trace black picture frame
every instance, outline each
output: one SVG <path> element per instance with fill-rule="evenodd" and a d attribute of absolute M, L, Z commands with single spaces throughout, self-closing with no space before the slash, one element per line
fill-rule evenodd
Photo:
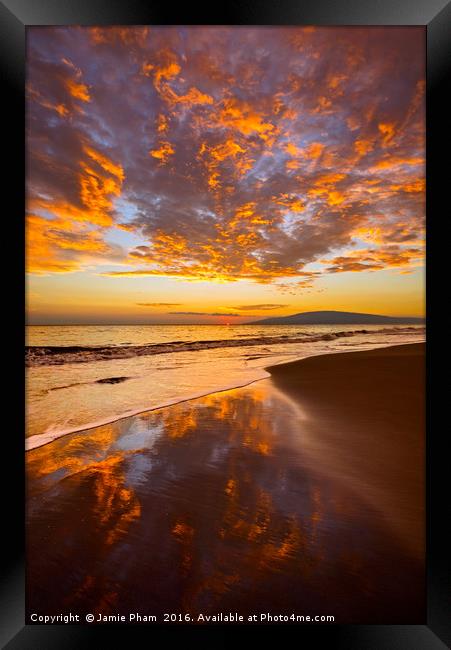
<path fill-rule="evenodd" d="M 365 650 L 417 650 L 451 647 L 451 603 L 445 567 L 449 544 L 445 537 L 446 515 L 444 508 L 449 460 L 445 453 L 446 437 L 445 425 L 440 423 L 440 410 L 446 403 L 438 368 L 444 361 L 440 345 L 446 325 L 432 299 L 433 289 L 442 277 L 435 251 L 441 220 L 446 216 L 448 175 L 441 155 L 449 128 L 449 106 L 445 102 L 445 87 L 451 62 L 451 4 L 443 0 L 285 0 L 231 0 L 220 9 L 204 3 L 175 11 L 169 3 L 109 0 L 4 0 L 0 4 L 0 62 L 3 85 L 4 132 L 13 135 L 11 148 L 4 149 L 4 158 L 16 157 L 16 164 L 9 168 L 5 190 L 10 199 L 7 223 L 9 244 L 15 248 L 12 263 L 4 274 L 8 314 L 14 314 L 18 321 L 11 318 L 11 345 L 6 345 L 9 358 L 5 361 L 8 379 L 6 387 L 11 393 L 4 419 L 3 442 L 5 450 L 2 476 L 8 474 L 3 499 L 4 525 L 2 539 L 2 583 L 0 593 L 0 644 L 10 650 L 22 648 L 81 648 L 103 636 L 109 626 L 25 625 L 24 587 L 25 583 L 23 427 L 24 399 L 23 359 L 24 233 L 23 223 L 25 162 L 24 145 L 25 35 L 27 26 L 38 25 L 224 24 L 235 25 L 421 25 L 426 27 L 427 39 L 427 379 L 427 592 L 428 610 L 425 625 L 371 626 L 307 625 L 276 627 L 277 638 L 286 630 L 294 633 L 300 646 L 308 648 L 324 643 L 326 647 Z M 257 643 L 259 634 L 268 636 L 275 628 L 173 626 L 156 629 L 152 626 L 138 628 L 155 641 L 158 632 L 170 643 L 180 632 L 206 645 L 205 633 L 214 630 L 217 646 L 229 645 L 237 628 L 241 641 Z M 114 647 L 131 642 L 131 626 L 114 626 Z"/>

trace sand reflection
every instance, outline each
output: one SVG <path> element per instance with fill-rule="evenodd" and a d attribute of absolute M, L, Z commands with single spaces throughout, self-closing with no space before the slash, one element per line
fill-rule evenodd
<path fill-rule="evenodd" d="M 394 588 L 390 567 L 394 561 L 404 566 L 406 575 L 419 570 L 402 552 L 379 516 L 341 482 L 327 479 L 315 469 L 303 440 L 303 418 L 299 407 L 275 388 L 269 379 L 251 387 L 219 393 L 70 436 L 28 453 L 28 606 L 37 612 L 60 611 L 62 601 L 73 611 L 149 611 L 213 612 L 235 607 L 243 612 L 267 611 L 334 614 L 344 622 L 390 619 L 391 610 L 411 607 L 402 579 Z"/>

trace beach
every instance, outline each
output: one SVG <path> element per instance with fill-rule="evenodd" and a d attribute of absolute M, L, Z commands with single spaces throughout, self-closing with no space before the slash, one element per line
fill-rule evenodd
<path fill-rule="evenodd" d="M 342 355 L 322 356 L 273 367 L 270 372 L 277 385 L 302 403 L 303 407 L 310 415 L 312 444 L 325 473 L 344 479 L 365 495 L 375 508 L 384 513 L 393 530 L 399 532 L 404 544 L 417 559 L 422 559 L 424 554 L 424 466 L 425 462 L 424 359 L 424 344 L 413 344 Z M 333 448 L 334 454 L 326 453 Z"/>
<path fill-rule="evenodd" d="M 421 624 L 425 620 L 424 509 L 424 343 L 413 343 L 370 350 L 324 354 L 266 368 L 270 376 L 245 387 L 217 392 L 58 438 L 27 453 L 27 612 L 48 615 L 68 611 L 81 614 L 127 615 L 134 612 L 163 618 L 165 613 L 212 616 L 221 613 L 288 615 L 334 615 L 336 623 Z"/>
<path fill-rule="evenodd" d="M 153 325 L 133 326 L 114 326 L 27 326 L 27 360 L 26 448 L 31 449 L 63 435 L 110 423 L 118 419 L 220 391 L 239 387 L 269 376 L 265 369 L 276 364 L 337 351 L 374 349 L 391 345 L 424 341 L 424 326 L 382 327 L 378 325 L 320 325 L 164 326 Z"/>

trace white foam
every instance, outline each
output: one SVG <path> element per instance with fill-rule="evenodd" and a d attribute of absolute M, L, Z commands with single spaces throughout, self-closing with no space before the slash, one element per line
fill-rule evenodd
<path fill-rule="evenodd" d="M 79 433 L 110 424 L 131 417 L 207 396 L 213 394 L 245 387 L 272 376 L 266 370 L 256 367 L 254 376 L 246 382 L 236 382 L 214 388 L 208 391 L 200 391 L 187 394 L 149 406 L 144 405 L 136 409 L 128 410 L 122 413 L 89 422 L 80 427 L 80 425 L 65 427 L 66 422 L 62 425 L 53 425 L 41 434 L 36 434 L 25 438 L 25 450 L 29 451 L 48 444 L 60 438 L 70 434 Z M 315 351 L 311 350 L 306 354 L 297 356 L 289 362 L 285 359 L 276 363 L 271 363 L 268 368 L 278 365 L 282 365 L 310 357 L 351 352 L 349 348 L 337 350 L 321 350 Z M 358 345 L 358 351 L 362 351 L 403 345 L 411 345 L 411 342 L 397 342 L 396 344 L 390 343 L 386 344 L 362 343 Z"/>

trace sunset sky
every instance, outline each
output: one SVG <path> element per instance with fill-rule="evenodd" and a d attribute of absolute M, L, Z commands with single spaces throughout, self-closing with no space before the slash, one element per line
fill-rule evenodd
<path fill-rule="evenodd" d="M 27 303 L 30 323 L 241 323 L 257 318 L 323 309 L 417 316 L 424 314 L 425 28 L 197 27 L 37 27 L 28 29 L 27 114 Z"/>

